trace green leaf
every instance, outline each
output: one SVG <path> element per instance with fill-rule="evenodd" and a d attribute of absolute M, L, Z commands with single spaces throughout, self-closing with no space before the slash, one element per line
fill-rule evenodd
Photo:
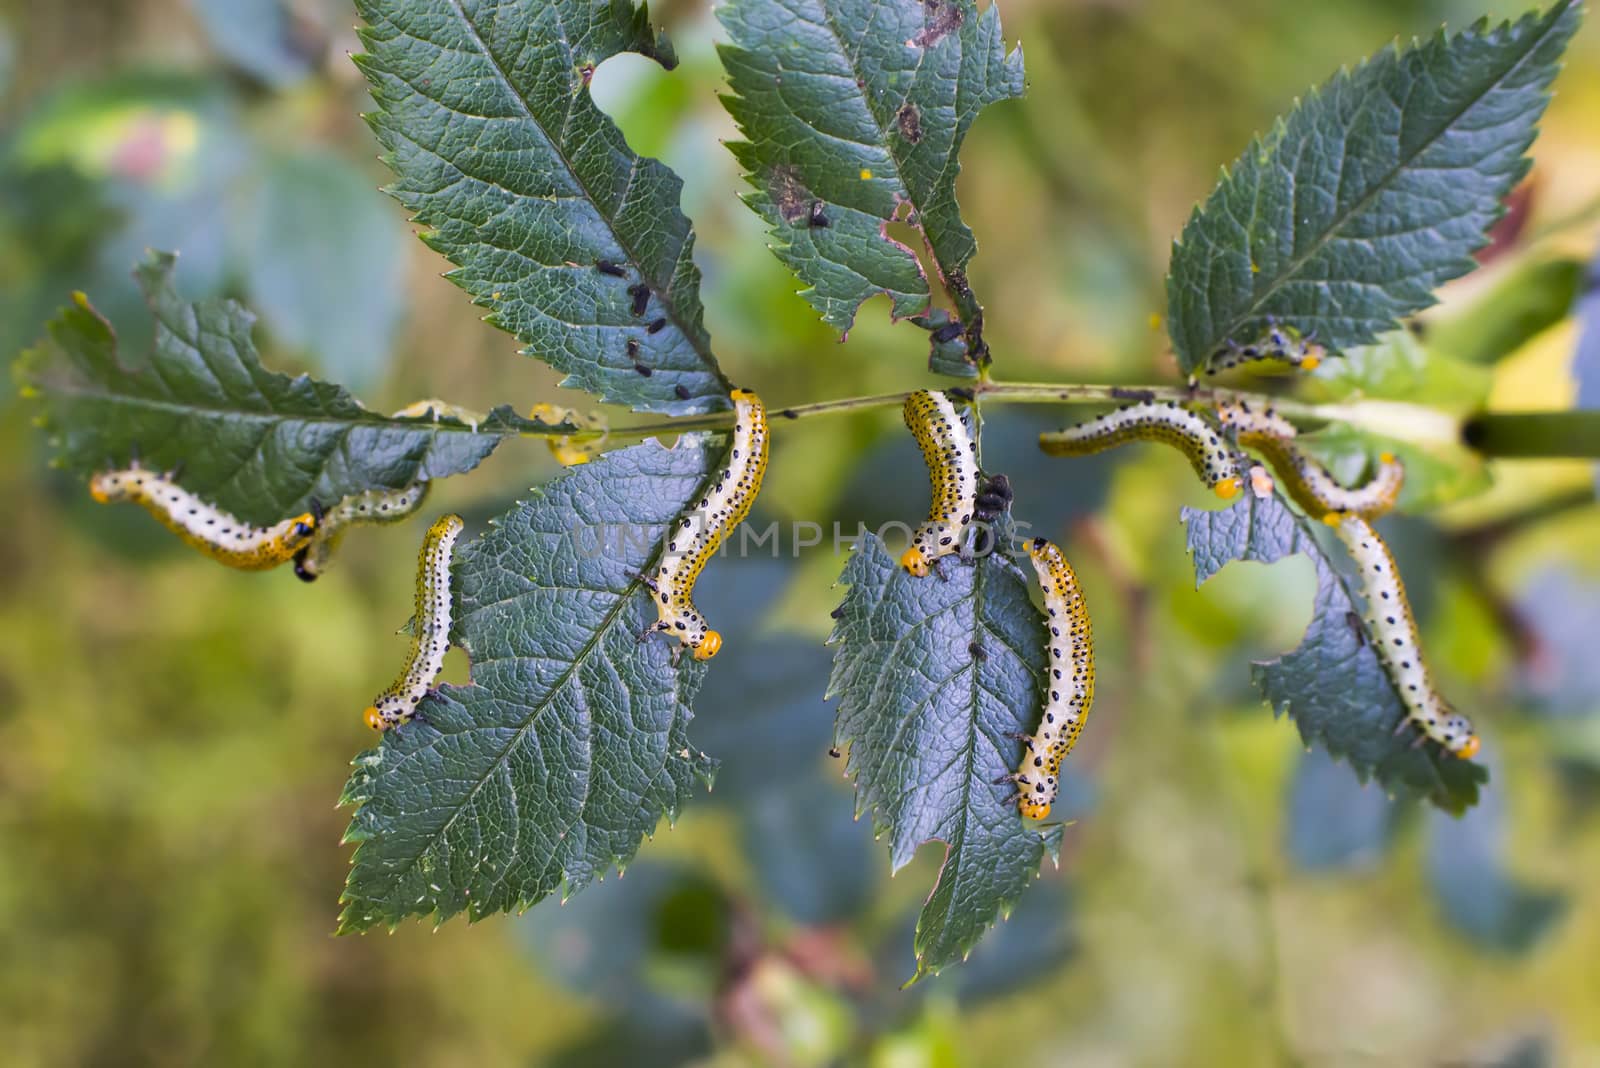
<path fill-rule="evenodd" d="M 1510 355 L 1534 337 L 1568 317 L 1579 294 L 1585 270 L 1583 262 L 1567 258 L 1554 258 L 1522 264 L 1463 312 L 1442 322 L 1430 323 L 1426 336 L 1429 347 L 1449 356 L 1461 364 L 1489 366 Z"/>
<path fill-rule="evenodd" d="M 1203 367 L 1220 347 L 1254 338 L 1273 319 L 1296 327 L 1335 351 L 1366 343 L 1432 302 L 1434 288 L 1473 269 L 1472 253 L 1487 243 L 1487 230 L 1501 213 L 1500 200 L 1528 168 L 1526 157 L 1564 48 L 1579 24 L 1581 3 L 1561 0 L 1548 11 L 1492 28 L 1486 20 L 1453 37 L 1439 33 L 1406 49 L 1386 48 L 1351 71 L 1341 71 L 1247 149 L 1188 223 L 1174 248 L 1168 282 L 1169 323 L 1182 370 Z"/>
<path fill-rule="evenodd" d="M 559 888 L 568 896 L 630 859 L 663 815 L 675 817 L 698 779 L 708 782 L 714 764 L 687 741 L 687 726 L 706 665 L 686 657 L 674 668 L 674 642 L 660 636 L 641 642 L 637 638 L 656 617 L 649 592 L 636 577 L 656 556 L 663 533 L 699 490 L 721 455 L 696 438 L 670 450 L 652 441 L 604 455 L 549 484 L 460 550 L 453 571 L 460 602 L 455 636 L 472 661 L 470 686 L 442 686 L 422 702 L 417 720 L 385 734 L 378 747 L 358 756 L 342 802 L 358 805 L 345 839 L 357 842 L 339 929 L 348 932 L 433 913 L 439 921 L 465 910 L 471 918 L 529 906 Z"/>
<path fill-rule="evenodd" d="M 871 809 L 876 831 L 889 834 L 892 867 L 903 868 L 923 842 L 942 841 L 946 851 L 938 880 L 919 917 L 914 944 L 920 978 L 964 957 L 998 916 L 1008 913 L 1047 854 L 1055 858 L 1062 828 L 1033 829 L 1006 802 L 1015 787 L 993 781 L 1017 768 L 1021 747 L 1008 733 L 1032 731 L 1041 708 L 1045 653 L 1044 627 L 1019 569 L 995 554 L 969 566 L 946 559 L 945 580 L 909 576 L 874 535 L 867 535 L 847 564 L 840 581 L 849 586 L 830 643 L 837 646 L 828 696 L 839 698 L 835 742 L 850 745 L 847 770 L 855 776 L 859 810 Z"/>
<path fill-rule="evenodd" d="M 680 414 L 727 408 L 728 383 L 718 367 L 704 326 L 690 224 L 679 208 L 681 181 L 658 161 L 638 157 L 590 97 L 587 84 L 597 64 L 621 52 L 637 52 L 670 68 L 677 62 L 666 40 L 651 33 L 645 10 L 626 0 L 479 0 L 358 0 L 367 54 L 356 57 L 380 109 L 369 119 L 399 180 L 387 189 L 424 225 L 426 242 L 458 266 L 447 276 L 490 312 L 486 319 L 527 343 L 525 351 L 569 375 L 563 384 L 638 410 Z M 623 268 L 623 278 L 595 269 L 602 259 Z"/>
<path fill-rule="evenodd" d="M 1185 508 L 1181 511 L 1199 585 L 1233 559 L 1271 563 L 1298 552 L 1310 558 L 1316 570 L 1318 585 L 1311 621 L 1299 646 L 1285 656 L 1252 665 L 1252 679 L 1276 714 L 1287 712 L 1296 722 L 1303 740 L 1348 763 L 1362 781 L 1373 777 L 1395 798 L 1426 798 L 1447 811 L 1459 813 L 1476 802 L 1479 786 L 1489 778 L 1483 766 L 1442 753 L 1436 745 L 1413 748 L 1411 737 L 1394 733 L 1406 712 L 1372 648 L 1372 640 L 1351 585 L 1312 535 L 1313 523 L 1291 512 L 1276 496 L 1262 501 L 1249 496 L 1233 507 L 1212 511 Z"/>
<path fill-rule="evenodd" d="M 930 289 L 912 250 L 888 237 L 886 226 L 899 218 L 920 231 L 971 341 L 981 343 L 981 314 L 964 276 L 977 244 L 960 216 L 955 194 L 960 148 L 973 119 L 989 104 L 1023 94 L 1021 49 L 1005 53 L 997 5 L 980 12 L 971 0 L 732 0 L 717 10 L 733 41 L 721 53 L 734 93 L 723 99 L 747 140 L 729 145 L 759 191 L 745 199 L 771 226 L 774 252 L 810 287 L 803 294 L 831 326 L 847 331 L 861 302 L 880 292 L 888 294 L 895 318 L 910 316 L 927 307 Z"/>
<path fill-rule="evenodd" d="M 119 362 L 117 339 L 82 295 L 49 323 L 47 336 L 19 360 L 14 370 L 24 393 L 37 396 L 61 466 L 84 475 L 138 458 L 156 470 L 182 466 L 182 484 L 209 501 L 252 522 L 270 522 L 302 510 L 313 496 L 326 503 L 372 487 L 400 488 L 422 478 L 437 479 L 471 470 L 508 434 L 534 426 L 505 409 L 497 410 L 473 433 L 460 426 L 391 418 L 366 410 L 342 388 L 301 375 L 293 378 L 263 368 L 251 339 L 252 314 L 233 300 L 182 301 L 171 283 L 176 257 L 154 252 L 134 273 L 155 318 L 155 344 L 145 365 L 129 369 Z"/>

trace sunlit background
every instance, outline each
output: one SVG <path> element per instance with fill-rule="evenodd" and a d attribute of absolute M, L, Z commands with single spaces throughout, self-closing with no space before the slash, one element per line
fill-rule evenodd
<path fill-rule="evenodd" d="M 826 545 L 798 559 L 722 561 L 702 581 L 703 606 L 731 639 L 700 698 L 691 736 L 725 765 L 716 789 L 648 843 L 624 875 L 518 916 L 336 938 L 331 934 L 348 855 L 336 802 L 350 759 L 373 741 L 358 712 L 398 665 L 420 523 L 356 531 L 322 582 L 228 572 L 186 550 L 137 509 L 103 509 L 56 471 L 20 399 L 0 399 L 0 481 L 13 504 L 0 535 L 0 1063 L 22 1065 L 871 1063 L 884 1066 L 1026 1064 L 1600 1064 L 1600 522 L 1589 464 L 1545 462 L 1466 473 L 1444 509 L 1389 524 L 1443 688 L 1480 726 L 1494 782 L 1465 820 L 1399 807 L 1301 743 L 1249 689 L 1249 663 L 1292 647 L 1310 615 L 1310 564 L 1234 565 L 1196 592 L 1176 511 L 1205 498 L 1177 454 L 1142 449 L 1070 464 L 1038 456 L 1031 438 L 1065 412 L 988 408 L 985 461 L 1017 483 L 1019 516 L 1069 547 L 1095 613 L 1101 696 L 1069 771 L 1065 852 L 965 965 L 910 989 L 912 922 L 941 859 L 932 845 L 896 877 L 829 749 L 826 637 L 841 558 Z M 340 381 L 384 412 L 429 395 L 467 406 L 591 405 L 477 316 L 380 186 L 349 0 L 6 0 L 0 4 L 0 338 L 9 360 L 75 288 L 87 291 L 137 354 L 150 331 L 128 271 L 145 246 L 177 250 L 183 296 L 234 295 L 256 310 L 267 363 Z M 1158 314 L 1170 240 L 1226 162 L 1313 83 L 1398 36 L 1463 26 L 1486 10 L 1475 0 L 1244 0 L 1001 0 L 1007 38 L 1024 42 L 1030 94 L 983 114 L 962 157 L 961 203 L 983 247 L 972 271 L 1000 373 L 1010 379 L 1173 381 Z M 924 385 L 927 336 L 868 303 L 845 345 L 818 322 L 741 202 L 708 6 L 671 0 L 656 7 L 683 61 L 670 75 L 633 55 L 603 65 L 593 90 L 636 147 L 682 174 L 715 350 L 734 379 L 779 405 Z M 1600 220 L 1600 31 L 1584 28 L 1559 79 L 1512 240 L 1422 320 L 1441 335 L 1489 301 L 1546 297 L 1543 281 L 1591 257 Z M 894 410 L 782 425 L 756 520 L 915 521 L 927 504 L 918 457 Z M 1398 392 L 1520 409 L 1570 405 L 1576 325 L 1567 321 L 1490 363 L 1458 361 L 1425 330 Z M 440 486 L 428 511 L 461 510 L 474 530 L 559 469 L 539 442 L 511 441 L 477 472 Z"/>

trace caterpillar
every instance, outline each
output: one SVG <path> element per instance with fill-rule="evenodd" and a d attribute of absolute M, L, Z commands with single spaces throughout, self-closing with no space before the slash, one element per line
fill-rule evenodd
<path fill-rule="evenodd" d="M 1267 460 L 1290 497 L 1310 516 L 1332 522 L 1341 514 L 1350 513 L 1371 520 L 1389 512 L 1397 502 L 1404 478 L 1404 466 L 1392 453 L 1382 452 L 1375 475 L 1360 487 L 1345 487 L 1322 465 L 1292 443 L 1296 429 L 1270 409 L 1252 410 L 1246 402 L 1219 403 L 1217 410 L 1221 422 L 1235 430 L 1239 444 L 1256 450 Z"/>
<path fill-rule="evenodd" d="M 921 389 L 908 395 L 903 407 L 904 420 L 920 447 L 930 477 L 931 501 L 929 518 L 915 530 L 910 546 L 901 557 L 900 564 L 913 576 L 925 577 L 934 561 L 962 550 L 962 541 L 975 516 L 979 477 L 977 443 L 947 394 Z"/>
<path fill-rule="evenodd" d="M 413 402 L 392 414 L 391 418 L 418 419 L 429 419 L 436 424 L 443 419 L 450 419 L 468 426 L 470 431 L 476 433 L 481 423 L 485 422 L 489 416 L 434 398 L 427 398 Z"/>
<path fill-rule="evenodd" d="M 1057 545 L 1039 536 L 1029 544 L 1029 553 L 1043 590 L 1049 634 L 1047 694 L 1038 731 L 1025 739 L 1022 765 L 1012 778 L 1018 788 L 1016 799 L 1020 813 L 1029 819 L 1047 818 L 1058 791 L 1060 762 L 1071 752 L 1088 718 L 1094 695 L 1094 665 L 1091 626 L 1087 607 L 1074 571 Z"/>
<path fill-rule="evenodd" d="M 1294 369 L 1308 371 L 1315 370 L 1326 353 L 1322 347 L 1313 343 L 1312 336 L 1303 334 L 1295 327 L 1269 320 L 1266 326 L 1254 339 L 1243 345 L 1230 340 L 1213 353 L 1206 370 L 1209 375 L 1247 363 L 1271 360 L 1279 361 Z"/>
<path fill-rule="evenodd" d="M 1340 541 L 1346 546 L 1359 570 L 1362 591 L 1367 603 L 1366 621 L 1374 643 L 1374 649 L 1407 712 L 1395 732 L 1412 723 L 1421 731 L 1418 743 L 1429 737 L 1458 758 L 1469 759 L 1479 751 L 1480 741 L 1467 717 L 1457 714 L 1435 689 L 1421 654 L 1418 629 L 1403 583 L 1390 549 L 1365 519 L 1355 515 L 1344 515 L 1331 524 Z"/>
<path fill-rule="evenodd" d="M 453 605 L 453 594 L 450 571 L 455 544 L 465 526 L 459 515 L 447 514 L 436 520 L 426 533 L 418 560 L 411 645 L 401 675 L 364 711 L 364 720 L 373 730 L 384 731 L 408 722 L 442 668 L 449 647 Z"/>
<path fill-rule="evenodd" d="M 693 588 L 702 570 L 729 534 L 747 516 L 758 493 L 767 467 L 769 432 L 766 411 L 759 397 L 750 390 L 734 389 L 730 395 L 735 407 L 735 423 L 728 461 L 693 509 L 680 518 L 670 534 L 657 569 L 644 581 L 652 593 L 659 619 L 640 635 L 641 641 L 653 633 L 674 634 L 697 660 L 707 660 L 719 653 L 723 640 L 720 633 L 711 629 L 693 602 Z"/>
<path fill-rule="evenodd" d="M 91 477 L 89 487 L 92 498 L 100 503 L 128 501 L 139 504 L 192 547 L 228 566 L 243 570 L 267 570 L 291 560 L 312 538 L 319 522 L 314 512 L 303 513 L 270 526 L 254 526 L 206 502 L 176 484 L 172 475 L 150 471 L 136 462 L 125 468 L 100 472 Z"/>
<path fill-rule="evenodd" d="M 376 489 L 345 497 L 336 505 L 325 511 L 310 542 L 294 555 L 295 574 L 304 582 L 314 581 L 324 570 L 343 537 L 347 526 L 357 523 L 385 524 L 400 521 L 420 508 L 428 492 L 430 483 L 422 481 L 398 490 Z"/>
<path fill-rule="evenodd" d="M 1046 454 L 1076 456 L 1093 454 L 1136 440 L 1148 440 L 1164 442 L 1182 451 L 1199 477 L 1219 497 L 1228 501 L 1241 491 L 1243 475 L 1237 456 L 1226 445 L 1213 425 L 1200 415 L 1169 402 L 1165 404 L 1147 401 L 1129 405 L 1065 430 L 1039 434 L 1039 446 Z"/>

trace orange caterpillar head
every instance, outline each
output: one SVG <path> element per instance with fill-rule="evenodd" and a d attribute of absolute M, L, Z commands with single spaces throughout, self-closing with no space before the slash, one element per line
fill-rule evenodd
<path fill-rule="evenodd" d="M 129 491 L 126 475 L 124 471 L 106 471 L 95 474 L 89 481 L 90 496 L 98 503 L 102 504 L 125 499 Z"/>
<path fill-rule="evenodd" d="M 374 706 L 368 706 L 363 714 L 363 719 L 367 726 L 376 731 L 383 732 L 386 728 L 386 724 L 379 710 Z"/>
<path fill-rule="evenodd" d="M 308 512 L 295 517 L 287 522 L 280 539 L 285 549 L 291 552 L 297 550 L 309 542 L 316 530 L 317 518 L 313 513 Z"/>
<path fill-rule="evenodd" d="M 914 546 L 906 550 L 900 559 L 900 564 L 912 575 L 918 577 L 925 577 L 929 572 L 929 564 L 926 556 L 920 547 Z"/>
<path fill-rule="evenodd" d="M 1221 500 L 1231 500 L 1240 493 L 1242 482 L 1239 476 L 1231 476 L 1221 480 L 1214 485 L 1213 491 Z"/>
<path fill-rule="evenodd" d="M 1476 756 L 1481 746 L 1480 737 L 1474 734 L 1468 737 L 1455 752 L 1456 756 L 1462 759 L 1471 759 Z"/>
<path fill-rule="evenodd" d="M 693 647 L 693 655 L 695 659 L 703 661 L 708 660 L 717 655 L 723 643 L 723 639 L 720 633 L 714 630 L 707 630 L 699 643 Z"/>
<path fill-rule="evenodd" d="M 1018 810 L 1023 817 L 1033 820 L 1042 820 L 1048 817 L 1051 810 L 1051 803 L 1038 801 L 1031 798 L 1027 794 L 1023 794 L 1018 801 Z"/>

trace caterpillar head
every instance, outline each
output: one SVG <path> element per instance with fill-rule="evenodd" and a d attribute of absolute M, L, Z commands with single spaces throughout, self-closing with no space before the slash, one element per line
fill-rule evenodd
<path fill-rule="evenodd" d="M 127 499 L 131 490 L 128 471 L 106 471 L 95 474 L 89 482 L 89 488 L 92 498 L 98 503 L 108 503 Z"/>
<path fill-rule="evenodd" d="M 1026 774 L 1018 776 L 1016 780 L 1018 786 L 1017 805 L 1019 813 L 1027 819 L 1040 820 L 1047 818 L 1051 810 L 1056 793 L 1056 776 L 1047 772 L 1041 771 L 1031 776 Z"/>
<path fill-rule="evenodd" d="M 1242 486 L 1242 480 L 1237 476 L 1231 476 L 1220 480 L 1212 487 L 1214 492 L 1221 500 L 1231 500 L 1239 494 Z"/>
<path fill-rule="evenodd" d="M 287 522 L 281 536 L 285 548 L 291 551 L 297 550 L 309 542 L 315 532 L 318 519 L 313 513 L 307 512 L 295 517 Z"/>
<path fill-rule="evenodd" d="M 376 706 L 368 706 L 362 716 L 367 726 L 376 731 L 381 732 L 386 729 L 386 723 L 382 714 Z"/>
<path fill-rule="evenodd" d="M 925 577 L 929 571 L 929 560 L 919 545 L 913 544 L 900 558 L 901 565 L 912 575 L 918 577 Z"/>
<path fill-rule="evenodd" d="M 713 630 L 706 630 L 699 643 L 693 646 L 693 655 L 695 659 L 704 661 L 713 658 L 719 652 L 723 642 L 720 632 Z"/>
<path fill-rule="evenodd" d="M 1472 724 L 1467 717 L 1453 713 L 1444 720 L 1441 730 L 1441 740 L 1448 751 L 1462 759 L 1471 759 L 1479 752 L 1481 745 L 1480 739 L 1473 731 Z"/>

